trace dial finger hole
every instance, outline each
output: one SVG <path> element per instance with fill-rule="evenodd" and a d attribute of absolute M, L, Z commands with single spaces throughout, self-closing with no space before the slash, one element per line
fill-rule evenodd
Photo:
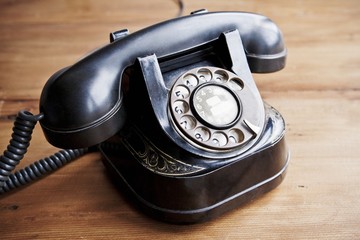
<path fill-rule="evenodd" d="M 226 135 L 220 132 L 217 132 L 213 134 L 212 140 L 211 140 L 214 145 L 218 147 L 220 147 L 224 146 L 228 143 L 228 139 L 227 139 Z"/>
<path fill-rule="evenodd" d="M 188 74 L 183 77 L 183 82 L 186 86 L 190 87 L 194 87 L 198 85 L 198 82 L 199 84 L 197 77 L 192 74 Z"/>
<path fill-rule="evenodd" d="M 242 80 L 238 78 L 232 78 L 228 83 L 231 89 L 235 91 L 240 91 L 244 88 L 244 84 Z"/>
<path fill-rule="evenodd" d="M 178 100 L 180 101 L 175 101 L 173 105 L 174 112 L 180 115 L 183 114 L 187 113 L 189 110 L 189 105 L 184 101 Z"/>
<path fill-rule="evenodd" d="M 177 99 L 178 98 L 184 99 L 188 97 L 189 97 L 190 93 L 189 89 L 187 87 L 180 85 L 174 88 L 173 92 Z"/>
<path fill-rule="evenodd" d="M 229 142 L 231 142 L 235 144 L 238 143 L 242 142 L 244 139 L 245 138 L 243 132 L 241 130 L 237 129 L 233 129 L 229 132 L 228 137 L 229 135 Z"/>
<path fill-rule="evenodd" d="M 186 116 L 181 117 L 180 121 L 180 125 L 183 129 L 188 130 L 194 129 L 196 125 L 196 119 L 192 116 L 188 115 L 184 115 Z"/>
<path fill-rule="evenodd" d="M 209 140 L 210 138 L 210 131 L 206 128 L 202 127 L 198 127 L 200 128 L 195 129 L 194 134 L 195 138 L 199 141 L 204 142 Z"/>
<path fill-rule="evenodd" d="M 214 80 L 219 83 L 223 83 L 227 82 L 229 77 L 228 78 L 228 74 L 224 71 L 220 70 L 217 70 L 214 75 Z"/>
<path fill-rule="evenodd" d="M 197 73 L 198 76 L 200 80 L 207 82 L 211 80 L 212 78 L 212 74 L 210 70 L 205 68 L 201 68 Z"/>

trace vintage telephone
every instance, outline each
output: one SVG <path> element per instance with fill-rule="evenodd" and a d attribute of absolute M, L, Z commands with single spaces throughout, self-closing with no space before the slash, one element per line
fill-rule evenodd
<path fill-rule="evenodd" d="M 130 34 L 125 30 L 110 34 L 111 43 L 97 50 L 73 65 L 57 72 L 46 83 L 40 98 L 40 114 L 35 116 L 22 110 L 15 123 L 13 138 L 1 159 L 0 172 L 1 188 L 4 192 L 31 181 L 77 157 L 95 146 L 103 154 L 103 161 L 111 176 L 145 211 L 162 220 L 179 223 L 190 223 L 208 220 L 255 198 L 277 186 L 284 178 L 289 159 L 289 152 L 284 139 L 285 125 L 280 113 L 263 101 L 250 72 L 265 73 L 277 71 L 285 67 L 286 51 L 280 31 L 272 21 L 261 15 L 242 12 L 209 12 L 200 9 L 190 15 L 169 20 Z M 38 120 L 47 139 L 54 146 L 71 150 L 63 150 L 13 174 L 11 172 L 25 153 L 31 137 L 31 132 Z"/>

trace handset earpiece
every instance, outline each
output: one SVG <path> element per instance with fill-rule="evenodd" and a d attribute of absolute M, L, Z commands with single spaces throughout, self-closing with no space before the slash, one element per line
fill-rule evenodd
<path fill-rule="evenodd" d="M 120 87 L 119 74 L 112 75 L 113 71 L 105 68 L 98 71 L 90 66 L 82 67 L 75 65 L 55 74 L 49 79 L 43 90 L 40 100 L 40 111 L 44 113 L 44 117 L 40 122 L 43 130 L 48 141 L 55 146 L 63 148 L 86 147 L 92 146 L 104 141 L 117 132 L 122 126 L 125 121 L 126 116 L 123 104 L 123 99 Z"/>

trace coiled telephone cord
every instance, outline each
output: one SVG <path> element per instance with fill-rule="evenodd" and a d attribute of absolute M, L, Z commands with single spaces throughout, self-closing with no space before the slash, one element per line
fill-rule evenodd
<path fill-rule="evenodd" d="M 13 173 L 12 172 L 25 155 L 30 144 L 31 136 L 34 128 L 38 121 L 44 117 L 43 114 L 34 115 L 26 111 L 20 111 L 17 116 L 14 123 L 13 132 L 9 144 L 4 152 L 0 157 L 0 194 L 1 194 L 30 183 L 35 180 L 54 171 L 73 160 L 85 154 L 88 150 L 87 148 L 79 149 L 72 149 L 62 150 L 50 156 L 35 162 L 24 168 Z"/>
<path fill-rule="evenodd" d="M 83 155 L 90 150 L 88 148 L 60 150 L 60 151 L 50 156 L 37 161 L 24 168 L 13 173 L 12 172 L 22 159 L 26 153 L 30 143 L 32 132 L 37 122 L 44 117 L 42 113 L 38 115 L 34 115 L 26 111 L 20 111 L 18 114 L 14 123 L 12 138 L 4 153 L 0 157 L 0 194 L 4 193 L 27 184 L 39 178 L 56 170 L 71 161 Z M 177 16 L 178 17 L 182 16 L 184 9 L 184 4 L 182 0 L 172 0 L 178 5 L 179 9 Z"/>

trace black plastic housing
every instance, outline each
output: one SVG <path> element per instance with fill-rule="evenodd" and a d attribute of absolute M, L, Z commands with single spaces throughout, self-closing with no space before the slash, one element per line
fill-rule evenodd
<path fill-rule="evenodd" d="M 172 152 L 171 147 L 165 148 L 169 151 L 157 151 L 160 147 L 146 140 L 139 132 L 130 131 L 123 140 L 116 139 L 111 145 L 104 143 L 101 147 L 101 151 L 104 157 L 103 161 L 112 178 L 131 199 L 136 202 L 138 206 L 151 216 L 163 221 L 181 224 L 202 222 L 210 220 L 253 200 L 279 185 L 285 177 L 290 155 L 284 139 L 284 122 L 280 114 L 267 104 L 266 109 L 266 129 L 261 136 L 261 140 L 248 152 L 240 156 L 221 162 L 203 158 L 199 158 L 191 154 L 181 151 L 181 159 L 168 158 Z M 170 171 L 166 174 L 156 171 L 156 167 L 163 168 L 183 169 L 182 174 Z M 193 162 L 195 157 L 197 161 L 196 165 L 183 165 L 182 163 Z M 128 148 L 132 148 L 136 152 L 141 153 L 142 157 L 136 156 Z M 114 146 L 114 142 L 120 144 Z M 150 161 L 145 163 L 146 158 Z M 149 167 L 144 167 L 146 163 Z"/>

